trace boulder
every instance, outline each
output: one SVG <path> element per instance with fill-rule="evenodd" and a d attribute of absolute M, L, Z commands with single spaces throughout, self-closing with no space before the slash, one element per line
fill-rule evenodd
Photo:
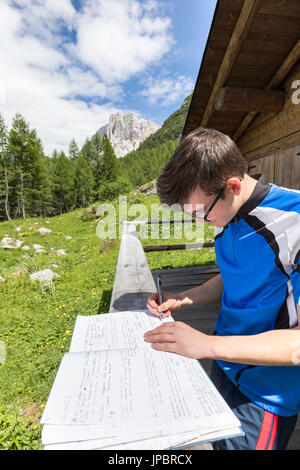
<path fill-rule="evenodd" d="M 23 242 L 20 241 L 12 238 L 10 237 L 4 237 L 1 242 L 1 247 L 4 249 L 13 249 L 20 248 Z"/>
<path fill-rule="evenodd" d="M 46 227 L 42 227 L 38 229 L 35 231 L 41 234 L 45 234 L 52 233 L 52 230 L 50 229 L 44 228 Z"/>
<path fill-rule="evenodd" d="M 46 283 L 51 281 L 55 278 L 58 278 L 59 276 L 58 274 L 54 272 L 50 269 L 44 269 L 46 270 L 39 271 L 30 275 L 30 279 L 34 281 L 37 280 L 41 282 Z"/>
<path fill-rule="evenodd" d="M 44 247 L 38 244 L 34 244 L 33 247 L 34 250 L 41 249 L 45 248 Z"/>

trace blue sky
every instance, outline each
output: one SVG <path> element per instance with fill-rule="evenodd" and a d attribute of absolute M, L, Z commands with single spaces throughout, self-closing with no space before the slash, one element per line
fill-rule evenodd
<path fill-rule="evenodd" d="M 46 153 L 51 154 L 54 149 L 67 151 L 71 139 L 75 138 L 79 146 L 99 128 L 107 123 L 110 114 L 118 111 L 131 112 L 160 124 L 181 105 L 185 97 L 192 89 L 196 80 L 216 4 L 214 0 L 27 0 L 0 0 L 0 43 L 7 45 L 0 53 L 0 111 L 9 127 L 16 112 L 22 113 L 41 138 Z"/>

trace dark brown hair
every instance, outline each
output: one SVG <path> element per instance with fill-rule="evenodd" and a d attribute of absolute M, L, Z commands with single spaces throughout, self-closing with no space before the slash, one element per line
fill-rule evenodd
<path fill-rule="evenodd" d="M 212 129 L 199 127 L 182 139 L 178 147 L 158 178 L 156 183 L 157 189 L 161 202 L 168 204 L 170 206 L 177 203 L 182 204 L 185 202 L 193 190 L 198 186 L 208 195 L 215 194 L 226 186 L 226 180 L 232 176 L 238 176 L 243 178 L 246 170 L 246 162 L 233 140 L 228 136 L 216 130 Z"/>

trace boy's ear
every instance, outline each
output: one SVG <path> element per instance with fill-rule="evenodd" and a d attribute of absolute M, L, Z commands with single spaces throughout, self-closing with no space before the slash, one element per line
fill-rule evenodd
<path fill-rule="evenodd" d="M 227 180 L 227 189 L 228 189 L 234 194 L 232 195 L 238 196 L 241 192 L 242 185 L 241 183 L 241 179 L 237 177 L 232 177 Z"/>

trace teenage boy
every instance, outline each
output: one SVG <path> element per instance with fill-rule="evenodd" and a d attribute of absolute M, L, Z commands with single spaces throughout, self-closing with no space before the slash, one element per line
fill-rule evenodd
<path fill-rule="evenodd" d="M 152 343 L 154 349 L 172 352 L 198 359 L 208 358 L 213 359 L 211 378 L 242 424 L 245 436 L 214 442 L 213 449 L 285 449 L 295 425 L 300 405 L 300 327 L 297 314 L 297 303 L 300 296 L 300 192 L 281 188 L 273 184 L 266 184 L 262 176 L 258 181 L 246 173 L 246 162 L 231 138 L 213 129 L 198 128 L 183 139 L 156 182 L 160 201 L 169 205 L 180 204 L 184 211 L 188 206 L 193 216 L 215 225 L 215 251 L 220 274 L 200 286 L 177 295 L 163 292 L 163 303 L 159 306 L 157 293 L 148 298 L 147 308 L 156 315 L 161 311 L 168 315 L 184 306 L 213 302 L 222 298 L 222 305 L 213 335 L 206 335 L 182 322 L 168 322 L 145 334 L 145 340 Z"/>

